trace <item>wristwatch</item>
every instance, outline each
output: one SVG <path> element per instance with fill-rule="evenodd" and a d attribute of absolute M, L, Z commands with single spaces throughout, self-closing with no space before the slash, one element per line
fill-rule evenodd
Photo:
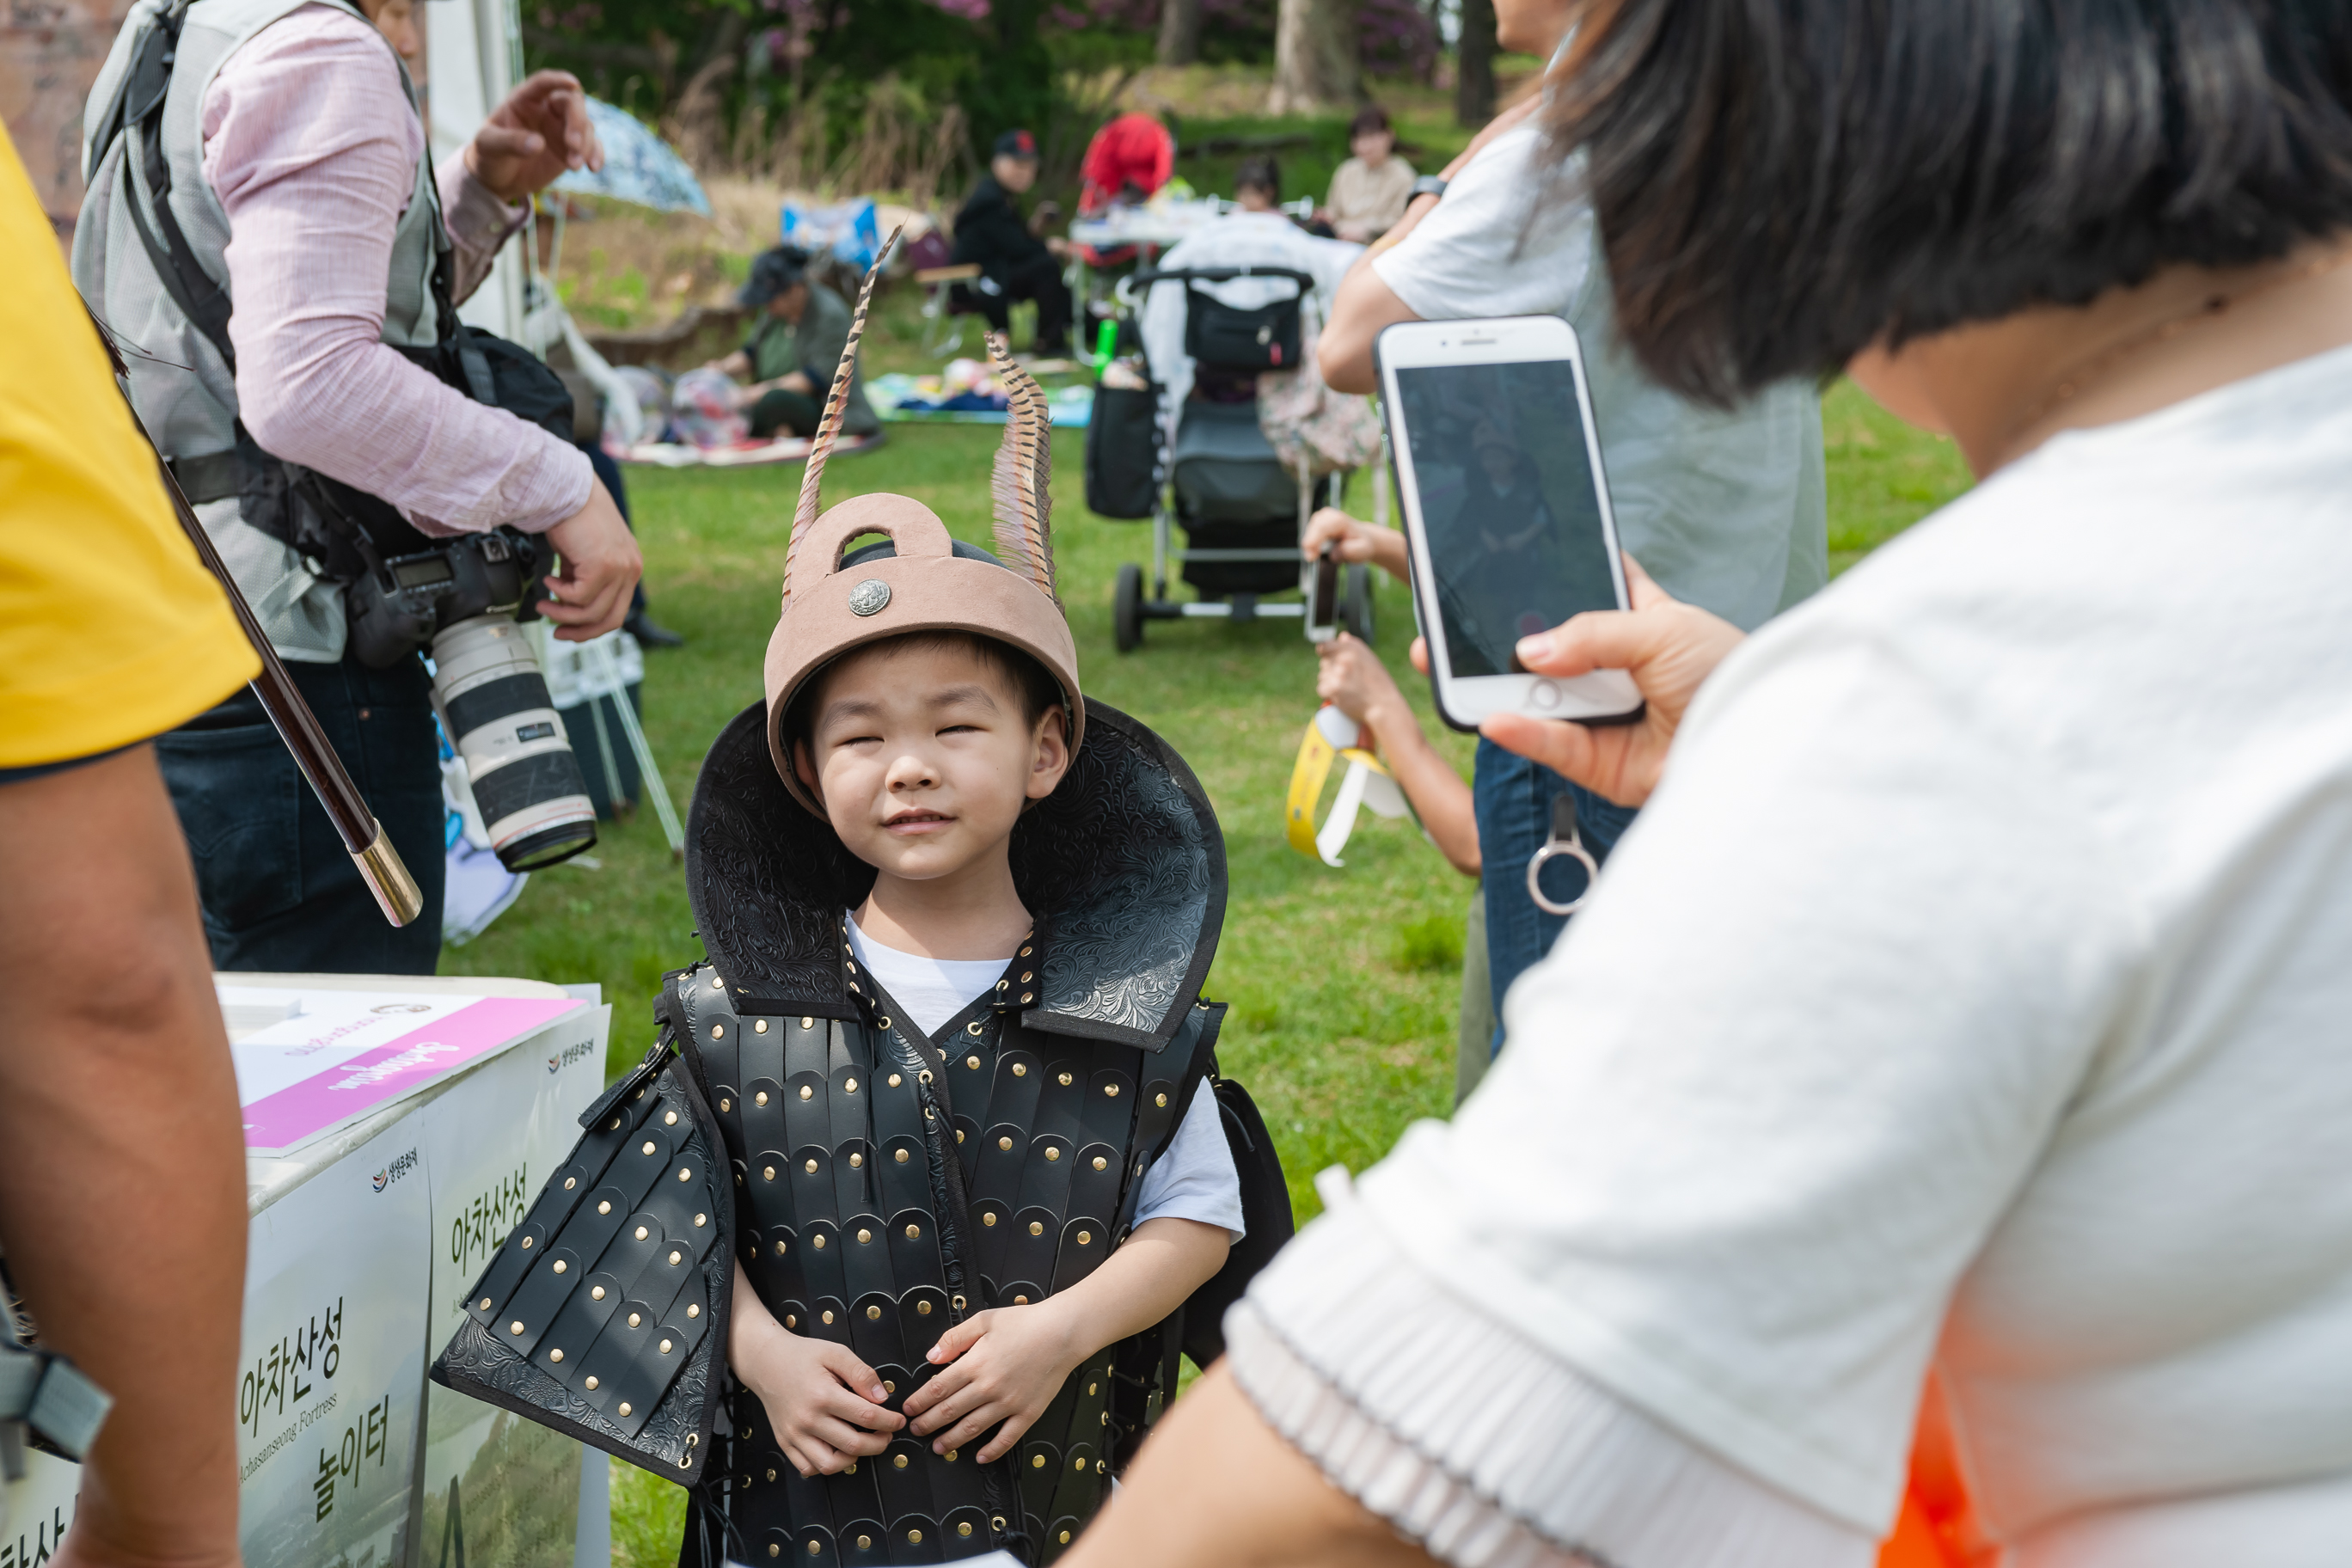
<path fill-rule="evenodd" d="M 1417 178 L 1409 189 L 1408 203 L 1423 195 L 1442 197 L 1447 188 L 1448 181 L 1437 175 L 1423 175 Z"/>

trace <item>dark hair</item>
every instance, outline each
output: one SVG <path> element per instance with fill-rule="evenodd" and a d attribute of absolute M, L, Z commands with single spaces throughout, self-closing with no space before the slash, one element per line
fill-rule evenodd
<path fill-rule="evenodd" d="M 875 652 L 966 652 L 999 677 L 1018 695 L 1024 723 L 1033 731 L 1048 712 L 1064 707 L 1066 698 L 1057 679 L 1034 657 L 1003 640 L 979 633 L 945 628 L 910 632 L 856 646 L 815 671 L 804 681 L 785 717 L 784 732 L 794 747 L 812 739 L 815 701 L 831 673 L 847 658 Z"/>
<path fill-rule="evenodd" d="M 1384 109 L 1377 105 L 1366 105 L 1356 112 L 1349 127 L 1349 141 L 1370 132 L 1385 132 L 1393 134 L 1393 128 L 1389 115 Z"/>
<path fill-rule="evenodd" d="M 1268 154 L 1247 158 L 1239 164 L 1234 176 L 1234 187 L 1236 194 L 1244 189 L 1259 189 L 1278 201 L 1281 188 L 1280 174 L 1277 161 Z"/>
<path fill-rule="evenodd" d="M 1642 363 L 1667 385 L 1719 403 L 1790 374 L 1826 374 L 1880 339 L 1892 344 L 2042 304 L 2077 306 L 2174 263 L 2231 267 L 2269 259 L 2352 223 L 2352 4 L 2326 0 L 1597 0 L 1547 110 L 1553 153 L 1587 153 L 1586 172 L 1563 168 L 1551 200 L 1589 187 L 1614 288 L 1619 330 Z"/>

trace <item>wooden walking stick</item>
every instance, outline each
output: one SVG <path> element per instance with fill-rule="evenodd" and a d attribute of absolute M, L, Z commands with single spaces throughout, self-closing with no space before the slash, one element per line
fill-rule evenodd
<path fill-rule="evenodd" d="M 205 566 L 220 584 L 247 637 L 260 658 L 262 671 L 250 686 L 317 797 L 390 924 L 405 927 L 423 911 L 423 895 L 364 799 L 266 635 L 127 395 L 125 365 L 110 334 L 92 314 L 93 326 L 106 345 L 132 423 L 155 456 L 159 473 L 180 523 Z"/>

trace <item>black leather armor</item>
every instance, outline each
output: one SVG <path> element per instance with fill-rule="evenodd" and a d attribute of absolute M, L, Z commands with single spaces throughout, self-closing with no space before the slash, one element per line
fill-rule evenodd
<path fill-rule="evenodd" d="M 786 1329 L 847 1345 L 881 1375 L 894 1410 L 935 1371 L 925 1356 L 946 1328 L 978 1310 L 1036 1302 L 1098 1268 L 1131 1227 L 1141 1184 L 1213 1066 L 1223 1007 L 1199 999 L 1224 910 L 1223 840 L 1203 791 L 1178 756 L 1131 718 L 1090 701 L 1085 736 L 1061 786 L 1021 818 L 1010 849 L 1015 884 L 1037 924 L 992 989 L 928 1039 L 854 962 L 844 912 L 865 900 L 875 874 L 783 790 L 771 761 L 761 705 L 732 721 L 706 761 L 688 823 L 688 887 L 709 960 L 667 978 L 656 1048 L 583 1118 L 590 1133 L 487 1269 L 434 1376 L 669 1475 L 693 1489 L 683 1563 L 904 1563 L 950 1561 L 1001 1548 L 1049 1563 L 1076 1537 L 1173 1388 L 1180 1342 L 1205 1362 L 1223 1308 L 1290 1229 L 1278 1164 L 1245 1093 L 1219 1081 L 1217 1097 L 1237 1153 L 1251 1237 L 1192 1301 L 1202 1322 L 1188 1334 L 1185 1315 L 1088 1356 L 1011 1455 L 987 1467 L 907 1435 L 839 1475 L 803 1479 L 773 1442 L 763 1409 L 725 1370 L 732 1259 Z"/>

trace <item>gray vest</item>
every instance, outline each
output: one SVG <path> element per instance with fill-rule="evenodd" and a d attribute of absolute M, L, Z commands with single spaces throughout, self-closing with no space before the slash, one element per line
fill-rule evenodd
<path fill-rule="evenodd" d="M 232 367 L 206 334 L 172 299 L 134 222 L 131 204 L 152 202 L 134 131 L 95 143 L 124 89 L 140 37 L 166 5 L 162 0 L 136 0 L 88 99 L 84 126 L 88 193 L 73 242 L 72 272 L 79 291 L 126 348 L 131 401 L 166 457 L 177 460 L 226 452 L 234 445 L 238 405 Z M 366 20 L 344 0 L 197 0 L 187 11 L 162 114 L 160 146 L 170 177 L 169 204 L 200 268 L 226 292 L 229 219 L 202 169 L 201 110 L 204 99 L 223 63 L 255 35 L 308 4 L 328 5 Z M 342 656 L 345 626 L 340 590 L 317 579 L 292 548 L 243 521 L 234 495 L 201 501 L 197 512 L 283 658 L 331 663 Z M 427 346 L 441 328 L 431 281 L 438 258 L 448 247 L 428 145 L 418 163 L 415 190 L 394 232 L 388 270 L 383 341 L 396 347 Z M 400 78 L 413 109 L 416 97 L 404 68 Z"/>

